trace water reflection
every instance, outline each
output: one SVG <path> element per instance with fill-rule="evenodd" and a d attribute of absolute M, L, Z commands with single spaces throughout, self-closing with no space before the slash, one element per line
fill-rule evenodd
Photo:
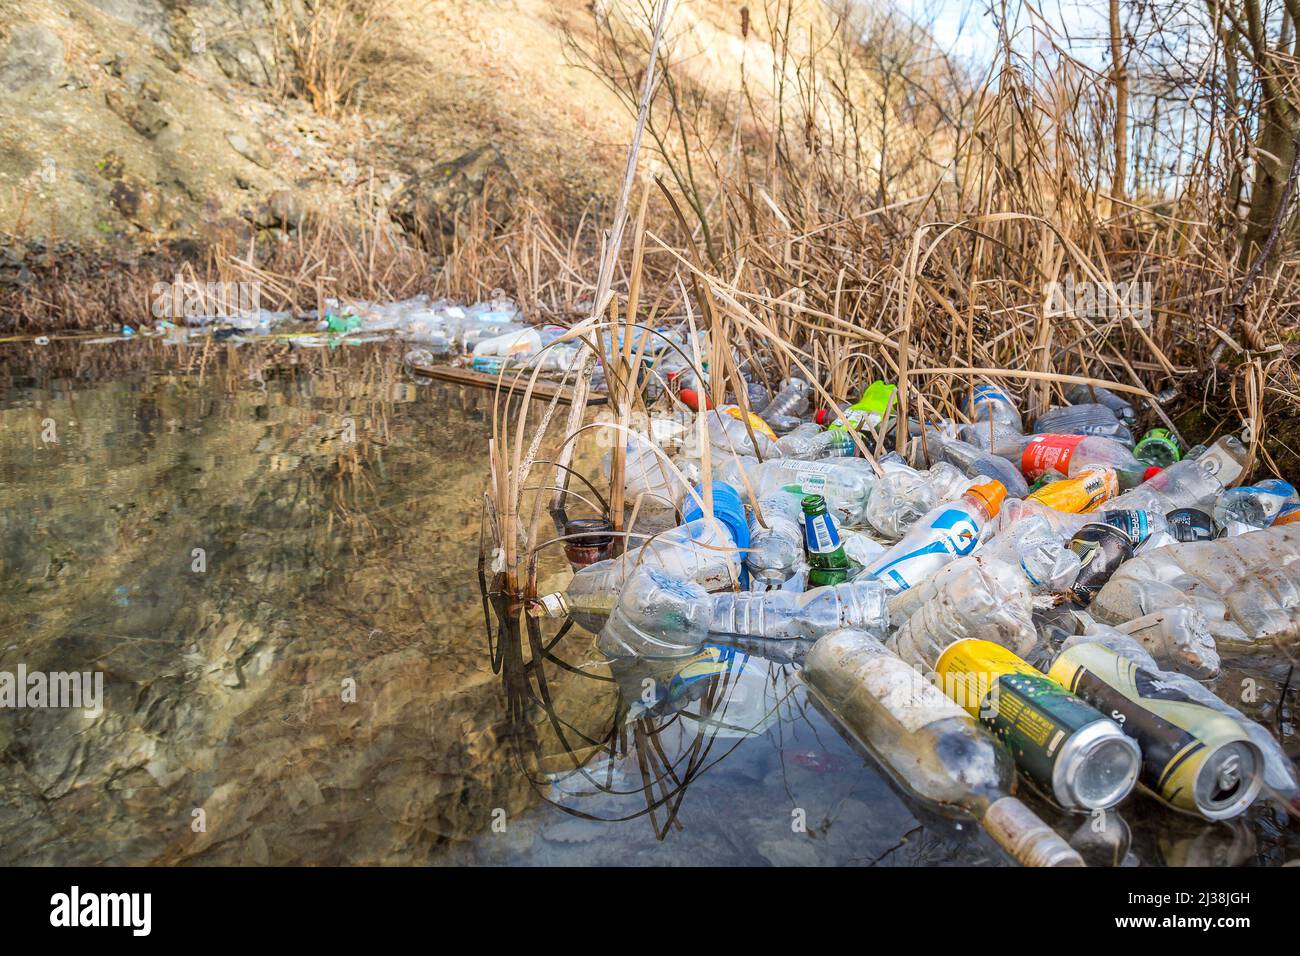
<path fill-rule="evenodd" d="M 496 592 L 482 556 L 482 497 L 492 395 L 473 388 L 410 382 L 396 350 L 167 349 L 150 342 L 48 351 L 30 364 L 12 355 L 0 371 L 0 668 L 103 672 L 106 711 L 93 721 L 73 711 L 0 709 L 0 864 L 223 864 L 998 864 L 1003 857 L 979 831 L 912 804 L 810 703 L 787 648 L 714 646 L 678 668 L 610 667 L 595 653 L 592 634 L 530 619 Z M 1266 808 L 1250 814 L 1244 832 L 1173 817 L 1145 799 L 1122 808 L 1132 837 L 1124 862 L 1279 862 L 1296 855 L 1293 833 Z M 539 577 L 568 573 L 560 546 L 539 561 Z M 1084 821 L 1063 816 L 1051 822 L 1068 835 Z"/>

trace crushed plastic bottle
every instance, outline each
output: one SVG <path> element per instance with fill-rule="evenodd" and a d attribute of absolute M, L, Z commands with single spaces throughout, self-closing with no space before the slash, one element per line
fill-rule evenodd
<path fill-rule="evenodd" d="M 1061 535 L 1042 515 L 1030 514 L 992 537 L 980 550 L 980 556 L 998 560 L 1020 568 L 1035 594 L 1053 594 L 1066 593 L 1078 575 L 1082 562 L 1080 556 L 1066 547 Z"/>
<path fill-rule="evenodd" d="M 1049 408 L 1034 421 L 1034 430 L 1039 433 L 1070 434 L 1105 437 L 1121 443 L 1130 448 L 1134 448 L 1134 439 L 1128 427 L 1118 419 L 1114 412 L 1104 404 L 1087 403 Z"/>
<path fill-rule="evenodd" d="M 975 479 L 981 476 L 1002 482 L 1007 491 L 1008 498 L 1022 499 L 1029 494 L 1028 484 L 1019 469 L 1013 463 L 978 446 L 954 437 L 946 435 L 934 428 L 926 428 L 924 442 L 918 443 L 922 449 L 928 451 L 930 468 L 937 462 L 947 462 L 961 470 L 966 477 Z"/>
<path fill-rule="evenodd" d="M 1199 609 L 1187 607 L 1174 607 L 1115 625 L 1117 629 L 1135 638 L 1143 647 L 1163 668 L 1176 670 L 1198 680 L 1210 680 L 1217 676 L 1221 668 L 1221 660 L 1207 621 Z"/>
<path fill-rule="evenodd" d="M 1235 482 L 1242 472 L 1247 455 L 1245 447 L 1235 437 L 1226 436 L 1196 457 L 1189 456 L 1154 474 L 1140 485 L 1122 493 L 1110 502 L 1108 507 L 1118 509 L 1140 509 L 1164 514 L 1188 507 L 1210 512 L 1224 487 Z"/>
<path fill-rule="evenodd" d="M 852 457 L 856 451 L 856 447 L 851 436 L 844 430 L 823 430 L 816 423 L 803 423 L 776 441 L 777 452 L 783 457 L 804 460 L 816 460 L 841 457 Z"/>
<path fill-rule="evenodd" d="M 798 377 L 790 377 L 784 381 L 775 396 L 762 409 L 758 414 L 771 425 L 773 419 L 781 420 L 800 417 L 808 410 L 809 404 L 810 384 L 803 379 Z"/>
<path fill-rule="evenodd" d="M 1067 401 L 1074 405 L 1093 403 L 1099 403 L 1110 409 L 1121 422 L 1131 428 L 1137 425 L 1137 414 L 1132 404 L 1126 399 L 1104 387 L 1081 384 L 1072 384 L 1065 387 L 1064 392 Z"/>
<path fill-rule="evenodd" d="M 1295 641 L 1300 635 L 1300 525 L 1290 525 L 1217 540 L 1174 544 L 1138 556 L 1123 564 L 1094 598 L 1092 612 L 1101 622 L 1120 623 L 1179 606 L 1200 609 L 1221 652 L 1260 653 L 1274 649 L 1274 641 Z"/>
<path fill-rule="evenodd" d="M 939 503 L 939 497 L 925 474 L 899 462 L 882 460 L 880 464 L 885 473 L 875 484 L 865 515 L 868 524 L 886 538 L 896 540 L 902 537 Z"/>
<path fill-rule="evenodd" d="M 979 544 L 982 530 L 997 514 L 1006 491 L 998 481 L 971 486 L 958 501 L 938 506 L 923 517 L 900 541 L 864 570 L 864 574 L 885 580 L 893 590 L 904 590 L 914 586 L 954 559 L 971 553 Z"/>
<path fill-rule="evenodd" d="M 722 463 L 717 468 L 718 477 L 737 487 L 743 486 L 735 472 L 741 470 L 757 496 L 762 497 L 778 490 L 784 490 L 801 497 L 817 493 L 825 498 L 829 509 L 841 527 L 861 527 L 877 480 L 875 471 L 867 460 L 859 458 L 836 458 L 810 462 L 793 459 L 772 459 L 759 463 L 751 457 Z"/>
<path fill-rule="evenodd" d="M 598 636 L 597 647 L 607 658 L 615 660 L 629 658 L 659 660 L 690 656 L 697 653 L 707 636 L 708 594 L 698 584 L 673 576 L 661 568 L 649 567 L 636 570 L 622 586 L 618 599 Z"/>
<path fill-rule="evenodd" d="M 921 586 L 927 597 L 918 604 L 910 594 L 899 595 L 890 602 L 890 617 L 911 612 L 885 643 L 906 662 L 926 672 L 933 671 L 940 655 L 948 645 L 961 638 L 979 638 L 1004 646 L 1023 657 L 1031 652 L 1038 639 L 1032 619 L 1032 596 L 1026 579 L 1015 567 L 1003 561 L 975 556 L 954 561 Z"/>

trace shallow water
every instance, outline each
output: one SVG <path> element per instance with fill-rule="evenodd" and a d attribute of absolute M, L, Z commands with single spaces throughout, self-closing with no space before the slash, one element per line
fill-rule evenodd
<path fill-rule="evenodd" d="M 979 829 L 913 804 L 809 702 L 792 664 L 736 652 L 692 684 L 670 673 L 613 673 L 596 661 L 590 634 L 548 627 L 533 641 L 489 638 L 477 565 L 491 395 L 469 387 L 412 383 L 389 351 L 159 353 L 145 359 L 125 345 L 67 354 L 29 374 L 9 355 L 0 400 L 0 670 L 102 672 L 104 711 L 94 719 L 72 709 L 0 709 L 0 863 L 403 864 L 1002 864 L 1004 856 Z M 1099 834 L 1086 818 L 1044 815 L 1089 848 L 1093 863 L 1277 863 L 1300 856 L 1296 834 L 1263 804 L 1236 825 L 1202 824 L 1135 796 Z M 644 710 L 645 681 L 683 691 L 672 704 Z"/>

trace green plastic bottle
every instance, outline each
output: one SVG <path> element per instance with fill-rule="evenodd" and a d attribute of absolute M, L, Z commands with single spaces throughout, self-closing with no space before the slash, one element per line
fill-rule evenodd
<path fill-rule="evenodd" d="M 1158 427 L 1150 430 L 1136 445 L 1133 452 L 1134 457 L 1149 465 L 1161 468 L 1167 467 L 1180 460 L 1181 452 L 1177 441 L 1168 429 Z"/>
<path fill-rule="evenodd" d="M 833 518 L 828 513 L 825 498 L 820 495 L 809 495 L 802 500 L 805 544 L 809 562 L 808 584 L 811 588 L 842 583 L 848 580 L 850 564 Z"/>

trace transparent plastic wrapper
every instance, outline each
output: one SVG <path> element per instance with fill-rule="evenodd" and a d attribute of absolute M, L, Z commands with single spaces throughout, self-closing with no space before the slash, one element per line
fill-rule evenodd
<path fill-rule="evenodd" d="M 999 560 L 1021 569 L 1035 594 L 1057 594 L 1066 592 L 1079 573 L 1081 562 L 1079 555 L 1067 548 L 1061 534 L 1042 515 L 1030 514 L 990 539 L 980 550 L 980 556 Z"/>
<path fill-rule="evenodd" d="M 1063 642 L 1057 656 L 1079 643 L 1098 643 L 1142 668 L 1157 675 L 1162 683 L 1183 693 L 1190 699 L 1234 720 L 1264 755 L 1264 787 L 1299 810 L 1297 801 L 1300 797 L 1300 780 L 1295 763 L 1288 757 L 1278 741 L 1265 727 L 1247 717 L 1188 675 L 1162 669 L 1136 638 L 1103 624 L 1093 624 L 1088 630 Z"/>
<path fill-rule="evenodd" d="M 777 589 L 763 593 L 745 592 L 715 595 L 710 598 L 709 632 L 716 636 L 735 636 L 783 640 L 814 640 L 841 627 L 852 627 L 883 636 L 888 627 L 889 619 L 886 603 L 889 591 L 880 581 L 859 579 L 841 584 L 814 588 L 799 593 Z"/>
<path fill-rule="evenodd" d="M 808 653 L 803 674 L 815 696 L 860 744 L 872 753 L 903 789 L 940 810 L 969 813 L 981 821 L 988 833 L 1016 860 L 1027 866 L 1083 865 L 1081 857 L 1010 792 L 1016 775 L 1009 754 L 981 725 L 914 669 L 888 650 L 873 634 L 847 628 L 822 637 Z"/>
<path fill-rule="evenodd" d="M 1027 582 L 1015 567 L 1001 561 L 964 558 L 946 567 L 922 588 L 930 593 L 928 598 L 919 604 L 885 643 L 906 662 L 922 670 L 933 670 L 943 650 L 954 641 L 964 638 L 976 638 L 996 643 L 1023 657 L 1032 651 L 1038 639 L 1032 616 L 1032 596 Z M 899 601 L 911 607 L 914 603 L 909 596 Z"/>
<path fill-rule="evenodd" d="M 1300 499 L 1293 485 L 1280 479 L 1264 479 L 1247 486 L 1238 486 L 1225 489 L 1220 495 L 1215 505 L 1213 515 L 1216 524 L 1230 533 L 1237 533 L 1269 527 L 1287 505 L 1300 503 Z"/>
<path fill-rule="evenodd" d="M 1113 411 L 1105 405 L 1096 402 L 1049 408 L 1034 421 L 1034 432 L 1099 436 L 1114 440 L 1130 448 L 1134 447 L 1134 438 L 1129 428 L 1119 420 Z"/>
<path fill-rule="evenodd" d="M 983 529 L 998 512 L 1005 490 L 1000 483 L 994 481 L 973 486 L 957 501 L 940 505 L 929 512 L 897 543 L 864 570 L 863 574 L 883 579 L 893 590 L 905 590 L 921 583 L 933 573 L 956 558 L 970 554 L 979 545 Z"/>
<path fill-rule="evenodd" d="M 1203 614 L 1221 652 L 1271 651 L 1274 640 L 1293 645 L 1300 637 L 1300 526 L 1283 526 L 1218 540 L 1174 544 L 1137 556 L 1120 567 L 1093 600 L 1092 612 L 1100 621 L 1123 622 L 1176 607 L 1196 608 Z"/>

